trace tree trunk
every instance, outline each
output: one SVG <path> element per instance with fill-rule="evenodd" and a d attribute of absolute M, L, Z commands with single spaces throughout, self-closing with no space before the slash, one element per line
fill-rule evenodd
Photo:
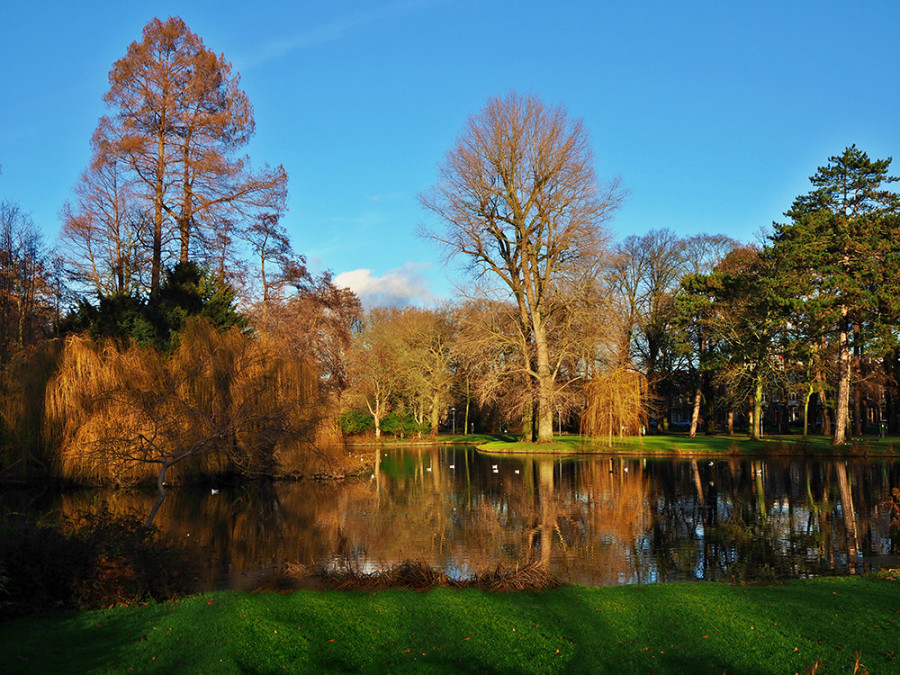
<path fill-rule="evenodd" d="M 468 371 L 466 374 L 466 393 L 465 408 L 464 419 L 466 427 L 463 434 L 467 436 L 469 423 L 470 403 L 470 377 Z"/>
<path fill-rule="evenodd" d="M 822 420 L 820 432 L 822 435 L 829 436 L 831 435 L 831 422 L 830 411 L 827 404 L 827 400 L 824 391 L 819 391 L 819 405 L 821 409 L 821 414 Z"/>
<path fill-rule="evenodd" d="M 538 395 L 538 424 L 537 443 L 552 443 L 554 439 L 553 430 L 553 376 L 550 366 L 549 348 L 544 324 L 541 319 L 536 317 L 534 321 L 534 337 L 536 350 Z"/>
<path fill-rule="evenodd" d="M 697 429 L 699 421 L 699 416 L 702 399 L 702 392 L 699 378 L 694 394 L 690 430 L 689 437 L 694 438 L 696 437 Z"/>
<path fill-rule="evenodd" d="M 381 404 L 377 399 L 374 408 L 366 399 L 366 405 L 373 418 L 373 422 L 374 426 L 376 439 L 380 439 L 381 435 L 380 419 L 381 417 Z"/>
<path fill-rule="evenodd" d="M 850 368 L 849 320 L 847 307 L 843 307 L 841 318 L 839 322 L 839 376 L 837 396 L 835 429 L 832 444 L 838 446 L 846 443 L 846 432 L 849 410 Z"/>
<path fill-rule="evenodd" d="M 756 373 L 755 380 L 755 388 L 753 406 L 753 416 L 750 435 L 752 440 L 760 440 L 762 435 L 762 408 L 763 386 L 762 378 Z"/>
<path fill-rule="evenodd" d="M 191 233 L 190 229 L 192 216 L 192 195 L 190 165 L 190 150 L 191 134 L 187 132 L 184 144 L 183 155 L 183 200 L 181 214 L 179 219 L 180 251 L 179 261 L 182 263 L 187 263 L 189 259 L 189 244 Z"/>
<path fill-rule="evenodd" d="M 533 396 L 530 390 L 525 396 L 523 402 L 522 427 L 522 442 L 534 442 L 534 428 L 533 417 L 534 411 Z"/>
<path fill-rule="evenodd" d="M 734 434 L 734 410 L 729 410 L 727 414 L 727 429 L 728 435 L 733 436 Z"/>
<path fill-rule="evenodd" d="M 714 393 L 714 389 L 710 382 L 710 377 L 707 372 L 702 379 L 706 402 L 706 435 L 712 435 L 716 433 L 718 428 L 716 410 L 716 403 Z"/>
<path fill-rule="evenodd" d="M 438 392 L 434 392 L 432 397 L 431 408 L 431 414 L 430 418 L 431 426 L 430 433 L 432 436 L 436 436 L 438 432 L 440 405 L 440 396 Z"/>
<path fill-rule="evenodd" d="M 805 439 L 808 435 L 808 428 L 809 410 L 810 402 L 814 393 L 813 383 L 809 383 L 807 392 L 804 400 L 803 419 L 803 433 L 802 435 Z"/>
<path fill-rule="evenodd" d="M 162 265 L 162 240 L 164 177 L 166 161 L 165 154 L 165 136 L 164 131 L 160 130 L 157 140 L 157 162 L 155 180 L 154 205 L 154 217 L 152 251 L 150 293 L 151 297 L 155 297 L 158 293 L 161 281 Z M 159 124 L 164 125 L 166 121 L 164 115 Z"/>
<path fill-rule="evenodd" d="M 24 348 L 25 342 L 25 334 L 26 316 L 28 312 L 27 303 L 27 294 L 23 287 L 20 291 L 17 300 L 17 336 L 16 340 L 18 348 L 20 349 Z"/>

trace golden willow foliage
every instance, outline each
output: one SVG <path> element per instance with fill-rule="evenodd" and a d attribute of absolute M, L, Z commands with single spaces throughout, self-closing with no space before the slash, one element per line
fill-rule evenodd
<path fill-rule="evenodd" d="M 48 433 L 54 446 L 59 448 L 62 475 L 71 479 L 124 484 L 157 477 L 161 483 L 169 466 L 179 463 L 174 476 L 182 480 L 195 475 L 235 470 L 245 474 L 272 473 L 293 468 L 279 466 L 278 455 L 288 446 L 295 452 L 297 444 L 310 447 L 324 413 L 316 372 L 307 359 L 287 356 L 264 335 L 248 336 L 235 327 L 220 331 L 203 319 L 196 317 L 186 320 L 176 349 L 169 355 L 131 343 L 74 336 L 67 340 L 58 374 L 48 385 L 46 407 Z"/>
<path fill-rule="evenodd" d="M 0 372 L 0 455 L 0 473 L 8 471 L 11 475 L 26 476 L 32 471 L 46 474 L 52 459 L 42 441 L 41 433 L 46 385 L 54 373 L 62 351 L 63 343 L 59 340 L 49 340 L 40 345 L 20 351 Z"/>
<path fill-rule="evenodd" d="M 621 437 L 640 435 L 642 428 L 647 422 L 646 408 L 644 404 L 647 398 L 648 388 L 646 377 L 639 372 L 630 368 L 621 367 L 602 375 L 595 376 L 584 386 L 587 405 L 581 416 L 581 433 L 590 436 L 607 436 L 611 445 L 613 436 Z"/>

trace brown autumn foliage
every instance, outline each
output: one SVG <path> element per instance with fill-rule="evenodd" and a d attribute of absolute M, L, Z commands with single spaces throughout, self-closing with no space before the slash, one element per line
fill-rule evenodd
<path fill-rule="evenodd" d="M 604 375 L 597 375 L 585 385 L 585 393 L 587 404 L 582 414 L 581 423 L 582 434 L 590 436 L 607 436 L 611 445 L 613 436 L 619 437 L 640 435 L 642 427 L 648 423 L 645 405 L 648 393 L 647 379 L 642 373 L 630 368 L 618 368 Z"/>
<path fill-rule="evenodd" d="M 235 222 L 249 220 L 260 213 L 280 211 L 285 200 L 287 177 L 282 166 L 253 171 L 247 157 L 238 155 L 255 133 L 253 108 L 225 56 L 214 52 L 177 16 L 164 21 L 155 18 L 144 27 L 142 39 L 130 44 L 126 55 L 115 62 L 109 76 L 110 88 L 104 97 L 111 113 L 100 120 L 93 139 L 94 155 L 90 169 L 82 176 L 75 205 L 64 210 L 68 263 L 81 281 L 96 287 L 125 289 L 140 276 L 140 283 L 148 283 L 152 295 L 158 290 L 166 262 L 205 258 L 205 263 L 226 257 L 222 249 L 231 239 L 218 236 Z"/>
<path fill-rule="evenodd" d="M 235 327 L 219 331 L 206 320 L 194 317 L 185 322 L 176 349 L 169 355 L 134 344 L 75 335 L 67 339 L 58 372 L 47 387 L 46 420 L 51 445 L 59 448 L 60 474 L 70 479 L 124 484 L 156 478 L 162 483 L 170 466 L 175 478 L 183 480 L 195 475 L 234 471 L 249 475 L 291 470 L 279 464 L 279 458 L 289 457 L 301 445 L 310 450 L 324 412 L 320 399 L 316 372 L 307 359 L 284 357 L 265 335 L 247 336 Z"/>

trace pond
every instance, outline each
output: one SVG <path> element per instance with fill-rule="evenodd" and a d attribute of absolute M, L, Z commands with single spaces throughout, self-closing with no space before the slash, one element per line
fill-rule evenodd
<path fill-rule="evenodd" d="M 455 577 L 541 560 L 563 581 L 594 585 L 693 580 L 750 580 L 855 573 L 900 566 L 900 461 L 872 461 L 720 458 L 716 459 L 519 456 L 490 456 L 465 446 L 368 450 L 367 459 L 377 458 L 374 471 L 346 481 L 250 482 L 237 487 L 171 490 L 154 522 L 161 530 L 189 544 L 201 563 L 203 588 L 253 589 L 264 577 L 291 565 L 372 572 L 405 560 L 420 560 Z M 0 498 L 0 512 L 19 511 L 43 518 L 71 517 L 107 504 L 112 511 L 149 513 L 155 499 L 154 492 L 118 491 L 53 494 L 7 489 Z"/>

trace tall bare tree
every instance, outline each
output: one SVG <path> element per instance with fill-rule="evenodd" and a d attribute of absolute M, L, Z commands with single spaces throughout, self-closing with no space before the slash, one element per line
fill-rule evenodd
<path fill-rule="evenodd" d="M 604 224 L 623 198 L 616 181 L 602 188 L 596 179 L 589 139 L 581 121 L 570 118 L 563 106 L 549 106 L 537 97 L 512 92 L 501 98 L 491 98 L 479 114 L 471 116 L 455 146 L 449 151 L 439 169 L 439 180 L 429 191 L 420 195 L 422 205 L 443 220 L 444 229 L 423 232 L 444 246 L 449 257 L 461 256 L 476 277 L 490 276 L 494 286 L 515 303 L 522 328 L 530 337 L 526 357 L 537 400 L 537 442 L 552 442 L 555 374 L 552 367 L 547 325 L 595 278 L 607 245 Z"/>
<path fill-rule="evenodd" d="M 210 51 L 179 17 L 164 20 L 154 19 L 144 28 L 142 41 L 130 44 L 127 55 L 115 63 L 110 73 L 110 88 L 104 98 L 112 113 L 99 122 L 96 147 L 127 166 L 133 193 L 143 200 L 149 221 L 150 295 L 158 292 L 165 255 L 186 263 L 192 255 L 193 242 L 198 238 L 213 241 L 213 228 L 224 219 L 252 218 L 257 211 L 279 211 L 284 201 L 287 177 L 282 167 L 252 172 L 246 157 L 237 156 L 255 131 L 252 107 L 227 59 Z"/>
<path fill-rule="evenodd" d="M 149 219 L 138 203 L 131 189 L 127 165 L 111 146 L 106 134 L 99 129 L 92 140 L 94 151 L 90 167 L 84 172 L 75 188 L 75 201 L 64 206 L 62 211 L 61 254 L 71 278 L 84 290 L 88 289 L 99 295 L 121 295 L 141 291 L 148 280 L 141 277 L 149 258 L 145 246 Z"/>
<path fill-rule="evenodd" d="M 50 334 L 55 318 L 54 311 L 54 283 L 49 257 L 39 231 L 29 215 L 16 204 L 4 200 L 0 205 L 0 364 L 5 363 L 12 354 Z"/>

